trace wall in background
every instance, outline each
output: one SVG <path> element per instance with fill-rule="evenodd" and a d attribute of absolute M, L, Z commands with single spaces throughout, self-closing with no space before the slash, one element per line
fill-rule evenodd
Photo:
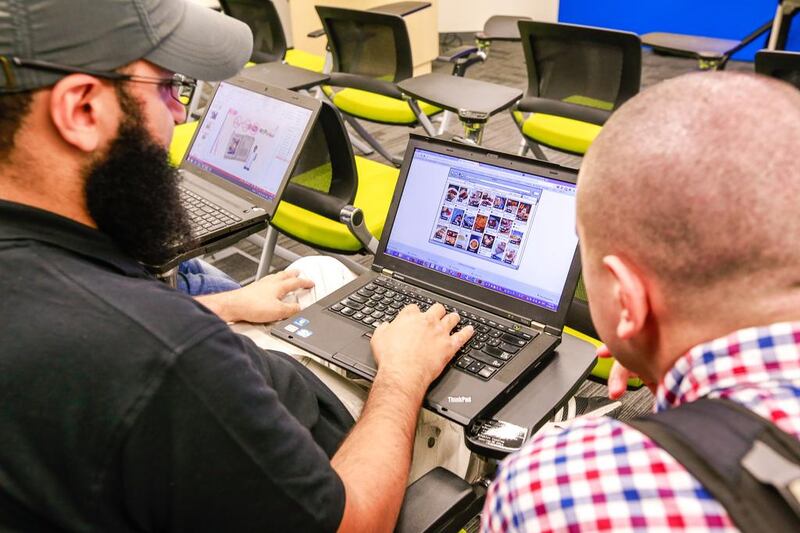
<path fill-rule="evenodd" d="M 640 34 L 656 31 L 690 34 L 739 40 L 773 17 L 777 6 L 776 0 L 560 0 L 559 21 L 631 31 Z M 735 59 L 752 60 L 756 51 L 766 45 L 763 37 L 736 55 Z M 795 19 L 787 49 L 800 50 L 800 14 Z"/>
<path fill-rule="evenodd" d="M 558 20 L 559 6 L 559 0 L 439 0 L 439 16 L 438 29 L 440 33 L 463 32 L 474 32 L 482 29 L 485 22 L 491 15 L 512 15 L 527 16 L 538 20 L 554 22 Z"/>

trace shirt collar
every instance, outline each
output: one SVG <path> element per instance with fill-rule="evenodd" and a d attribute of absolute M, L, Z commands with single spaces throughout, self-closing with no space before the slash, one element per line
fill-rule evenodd
<path fill-rule="evenodd" d="M 117 269 L 127 276 L 140 277 L 149 277 L 148 273 L 139 263 L 119 249 L 109 237 L 98 230 L 48 211 L 0 199 L 0 240 L 32 240 L 47 243 L 104 263 Z"/>
<path fill-rule="evenodd" d="M 783 322 L 766 326 L 745 328 L 720 338 L 696 346 L 681 357 L 667 374 L 657 389 L 655 411 L 662 411 L 710 395 L 724 394 L 724 391 L 746 384 L 758 384 L 770 381 L 791 380 L 800 382 L 800 322 Z"/>

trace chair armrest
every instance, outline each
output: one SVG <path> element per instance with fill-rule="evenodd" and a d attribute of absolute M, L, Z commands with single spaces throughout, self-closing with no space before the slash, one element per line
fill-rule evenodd
<path fill-rule="evenodd" d="M 473 487 L 464 480 L 442 467 L 436 467 L 408 487 L 395 531 L 397 533 L 417 533 L 437 531 L 459 531 L 466 522 L 448 524 L 465 512 L 473 508 L 477 514 L 476 507 L 482 505 L 482 501 L 485 496 L 484 492 L 477 493 Z"/>
<path fill-rule="evenodd" d="M 307 34 L 307 37 L 312 38 L 317 38 L 321 37 L 325 35 L 325 30 L 323 29 L 319 29 L 312 31 Z"/>
<path fill-rule="evenodd" d="M 363 212 L 360 208 L 349 205 L 345 205 L 340 212 L 340 221 L 346 225 L 351 232 L 361 243 L 368 252 L 374 256 L 377 252 L 379 241 L 370 232 L 365 223 Z"/>
<path fill-rule="evenodd" d="M 516 110 L 526 112 L 543 113 L 572 119 L 603 126 L 611 114 L 610 111 L 595 108 L 566 102 L 536 97 L 525 97 L 517 103 Z"/>
<path fill-rule="evenodd" d="M 335 72 L 330 74 L 330 78 L 327 84 L 332 86 L 358 89 L 374 93 L 393 98 L 402 99 L 403 95 L 394 83 L 363 76 L 347 73 Z"/>
<path fill-rule="evenodd" d="M 337 222 L 340 222 L 340 214 L 343 208 L 347 205 L 347 201 L 298 184 L 289 183 L 284 190 L 281 200 L 313 212 Z"/>
<path fill-rule="evenodd" d="M 453 49 L 450 54 L 444 54 L 437 57 L 438 61 L 448 62 L 452 62 L 459 59 L 466 58 L 473 54 L 479 51 L 478 47 L 467 45 Z"/>

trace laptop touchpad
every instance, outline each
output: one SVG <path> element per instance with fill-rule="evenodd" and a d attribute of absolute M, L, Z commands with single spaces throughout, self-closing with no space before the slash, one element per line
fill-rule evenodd
<path fill-rule="evenodd" d="M 338 355 L 351 360 L 355 364 L 363 365 L 374 371 L 377 367 L 371 351 L 369 339 L 363 336 L 357 339 L 339 351 L 336 355 Z"/>

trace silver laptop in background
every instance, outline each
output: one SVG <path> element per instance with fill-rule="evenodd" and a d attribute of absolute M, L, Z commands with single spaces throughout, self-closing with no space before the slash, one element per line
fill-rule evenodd
<path fill-rule="evenodd" d="M 194 243 L 177 245 L 172 265 L 187 257 L 200 255 L 229 236 L 241 236 L 248 227 L 255 231 L 274 216 L 281 196 L 293 172 L 300 153 L 317 118 L 321 103 L 313 98 L 240 76 L 218 83 L 180 165 L 181 180 L 181 200 L 189 215 Z"/>

